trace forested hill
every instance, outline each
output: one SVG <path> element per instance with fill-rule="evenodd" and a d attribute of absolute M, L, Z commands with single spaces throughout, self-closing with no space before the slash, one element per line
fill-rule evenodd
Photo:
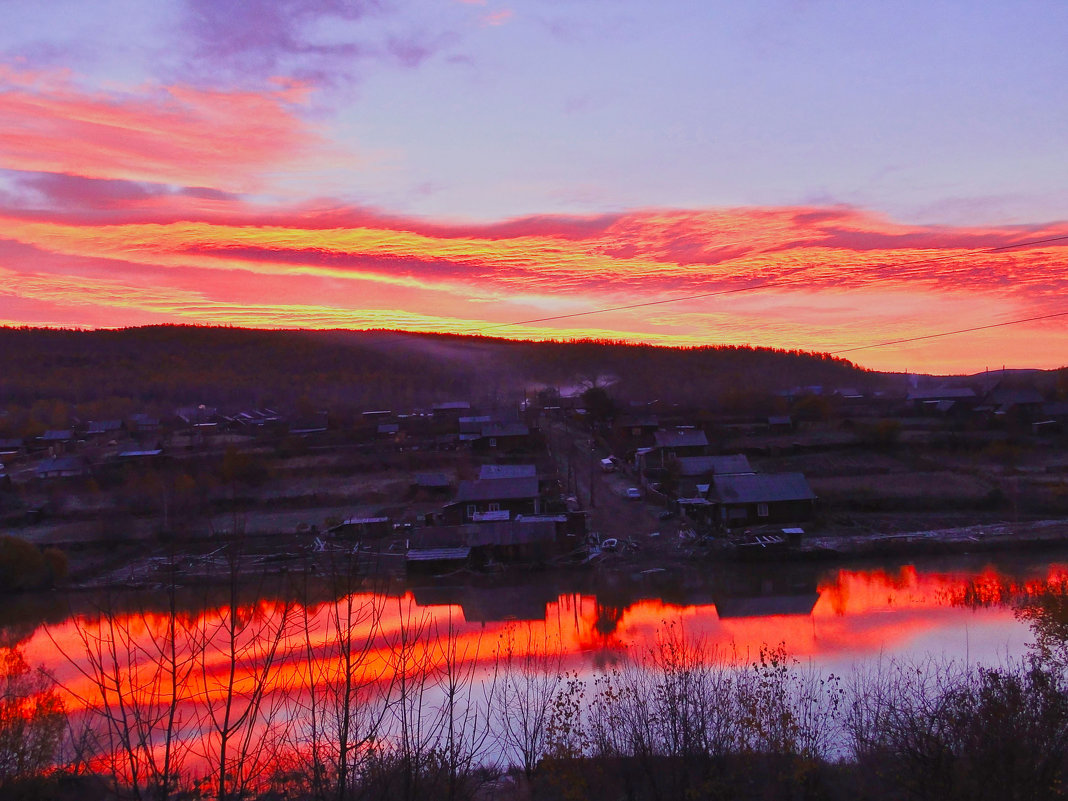
<path fill-rule="evenodd" d="M 199 402 L 224 407 L 273 406 L 283 408 L 409 408 L 445 400 L 481 400 L 511 398 L 538 384 L 573 386 L 595 383 L 612 385 L 613 394 L 625 399 L 670 401 L 708 406 L 797 385 L 870 387 L 886 383 L 888 377 L 824 355 L 738 347 L 671 348 L 592 341 L 564 342 L 520 342 L 491 338 L 381 331 L 304 331 L 172 326 L 85 331 L 0 327 L 0 403 L 25 407 L 45 400 L 96 407 L 168 407 Z"/>

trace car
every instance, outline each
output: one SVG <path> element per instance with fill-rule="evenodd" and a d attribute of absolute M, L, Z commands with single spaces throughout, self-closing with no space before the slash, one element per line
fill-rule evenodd
<path fill-rule="evenodd" d="M 626 490 L 625 495 L 627 499 L 636 500 L 641 499 L 641 493 L 639 489 L 635 487 L 631 487 Z"/>

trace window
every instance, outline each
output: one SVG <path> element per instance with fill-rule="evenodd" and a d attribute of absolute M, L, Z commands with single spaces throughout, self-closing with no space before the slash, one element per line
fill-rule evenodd
<path fill-rule="evenodd" d="M 769 507 L 767 503 L 757 503 L 757 515 L 760 517 L 769 517 Z"/>
<path fill-rule="evenodd" d="M 477 505 L 473 504 L 469 504 L 466 508 L 466 516 L 469 518 L 473 518 L 477 514 L 478 510 Z"/>
<path fill-rule="evenodd" d="M 500 504 L 496 502 L 491 502 L 488 506 L 488 512 L 495 512 L 500 511 Z"/>
<path fill-rule="evenodd" d="M 490 438 L 489 441 L 489 447 L 494 448 L 498 447 L 497 446 L 497 439 L 495 438 Z"/>

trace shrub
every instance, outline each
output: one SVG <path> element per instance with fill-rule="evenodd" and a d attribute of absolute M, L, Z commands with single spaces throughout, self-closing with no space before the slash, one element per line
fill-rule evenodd
<path fill-rule="evenodd" d="M 0 590 L 15 591 L 33 589 L 46 586 L 49 582 L 49 573 L 48 566 L 40 550 L 33 544 L 25 540 L 11 536 L 2 536 L 0 540 Z"/>
<path fill-rule="evenodd" d="M 68 561 L 66 555 L 59 549 L 50 547 L 41 551 L 36 545 L 23 539 L 11 536 L 1 536 L 0 541 L 0 591 L 17 591 L 41 589 L 50 587 L 66 578 L 68 571 Z"/>
<path fill-rule="evenodd" d="M 56 584 L 65 580 L 69 572 L 69 565 L 67 555 L 61 550 L 54 547 L 48 547 L 41 552 L 48 569 L 50 578 L 52 584 Z"/>

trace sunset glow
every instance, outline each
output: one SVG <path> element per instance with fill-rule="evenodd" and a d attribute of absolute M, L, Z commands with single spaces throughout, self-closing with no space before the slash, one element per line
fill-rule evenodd
<path fill-rule="evenodd" d="M 1050 75 L 1063 74 L 1063 48 L 1032 24 L 1022 40 L 994 6 L 956 20 L 921 21 L 926 9 L 885 16 L 790 7 L 774 14 L 684 3 L 651 21 L 640 4 L 618 4 L 605 18 L 584 7 L 552 9 L 452 2 L 421 10 L 385 5 L 373 12 L 324 1 L 280 5 L 267 13 L 178 2 L 102 20 L 86 11 L 26 10 L 0 40 L 0 325 L 100 327 L 188 323 L 284 328 L 392 328 L 538 339 L 592 337 L 671 345 L 740 344 L 835 352 L 875 369 L 964 372 L 999 366 L 1059 367 L 1068 359 L 1068 317 L 1061 316 L 1068 273 L 1068 200 L 1063 179 L 1064 104 L 1006 95 L 1001 78 L 1010 72 L 1038 98 Z M 944 81 L 905 101 L 913 68 Z M 874 348 L 870 345 L 1042 317 L 1036 321 Z M 837 45 L 846 31 L 880 32 L 859 51 Z M 971 43 L 996 30 L 1008 63 Z M 859 69 L 871 83 L 862 95 L 840 78 Z M 964 128 L 951 109 L 990 108 Z M 937 33 L 941 24 L 961 34 L 951 47 Z M 1027 65 L 1010 54 L 1026 45 Z"/>

